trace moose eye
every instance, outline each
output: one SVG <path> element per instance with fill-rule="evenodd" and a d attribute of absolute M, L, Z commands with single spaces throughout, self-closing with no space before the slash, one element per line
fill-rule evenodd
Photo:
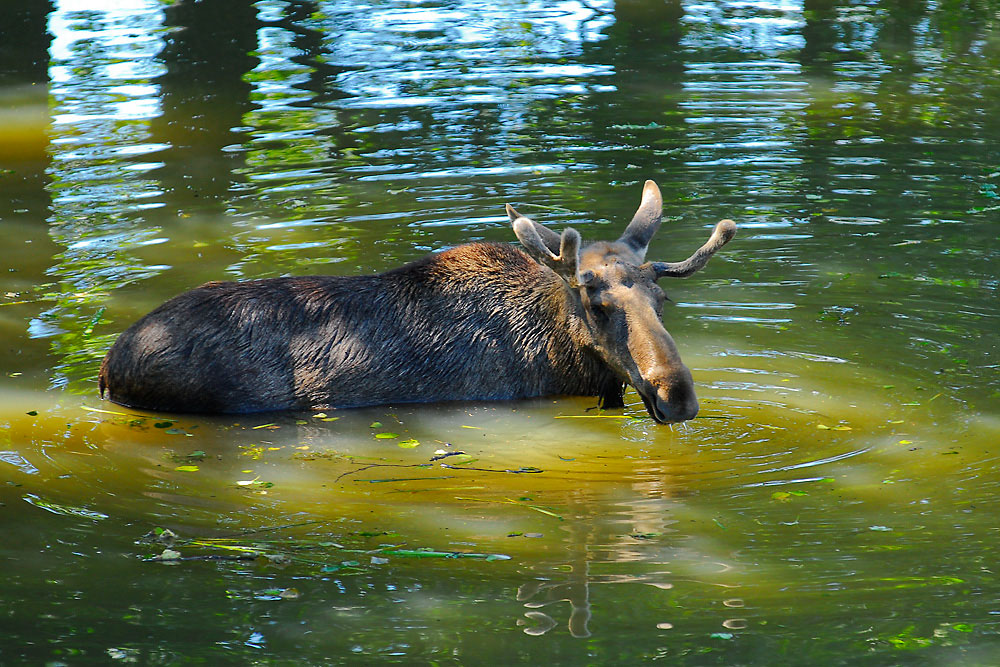
<path fill-rule="evenodd" d="M 656 307 L 657 311 L 662 313 L 662 311 L 666 302 L 670 301 L 669 297 L 661 290 L 655 293 Z"/>

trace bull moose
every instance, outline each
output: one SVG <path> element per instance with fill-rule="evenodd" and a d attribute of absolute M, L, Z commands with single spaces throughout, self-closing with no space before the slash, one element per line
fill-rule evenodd
<path fill-rule="evenodd" d="M 521 246 L 474 242 L 429 255 L 394 270 L 372 276 L 309 276 L 208 283 L 172 298 L 133 324 L 119 336 L 100 365 L 100 393 L 125 406 L 167 412 L 236 413 L 458 400 L 502 400 L 552 395 L 597 395 L 605 408 L 623 407 L 624 384 L 633 385 L 654 420 L 667 424 L 692 419 L 699 412 L 693 381 L 661 319 L 665 294 L 655 282 L 662 277 L 687 277 L 700 269 L 736 232 L 732 220 L 719 221 L 707 243 L 683 262 L 644 262 L 648 244 L 662 221 L 662 198 L 656 183 L 646 180 L 638 210 L 618 241 L 581 245 L 580 233 L 569 227 L 559 234 L 505 207 Z"/>

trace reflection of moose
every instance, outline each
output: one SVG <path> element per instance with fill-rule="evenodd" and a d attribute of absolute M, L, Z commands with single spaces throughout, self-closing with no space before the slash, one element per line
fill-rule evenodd
<path fill-rule="evenodd" d="M 680 263 L 644 262 L 645 249 L 661 222 L 662 202 L 658 186 L 647 180 L 640 207 L 619 240 L 581 246 L 580 234 L 569 228 L 558 234 L 506 208 L 525 252 L 509 245 L 477 243 L 462 245 L 379 275 L 354 277 L 313 276 L 209 283 L 169 300 L 128 328 L 109 350 L 100 370 L 100 391 L 122 405 L 158 410 L 221 413 L 356 406 L 425 401 L 508 399 L 557 394 L 598 395 L 608 407 L 621 407 L 624 382 L 635 387 L 653 418 L 663 423 L 693 419 L 699 410 L 691 376 L 660 319 L 664 295 L 655 281 L 665 276 L 685 277 L 700 269 L 736 232 L 731 220 L 720 221 L 708 242 L 688 259 Z"/>
<path fill-rule="evenodd" d="M 591 618 L 589 595 L 589 576 L 586 560 L 580 559 L 574 566 L 573 575 L 568 583 L 547 583 L 540 581 L 535 581 L 521 585 L 517 592 L 517 601 L 523 602 L 525 607 L 532 610 L 523 614 L 527 619 L 534 621 L 535 625 L 526 627 L 523 633 L 536 636 L 545 634 L 558 624 L 549 614 L 536 610 L 560 602 L 569 602 L 571 610 L 568 626 L 571 635 L 576 638 L 590 637 L 588 625 Z M 576 567 L 580 567 L 581 571 L 577 572 Z"/>
<path fill-rule="evenodd" d="M 607 534 L 602 525 L 606 515 L 581 496 L 574 494 L 570 497 L 564 517 L 570 521 L 561 524 L 564 540 L 559 551 L 567 559 L 550 570 L 541 569 L 535 572 L 535 577 L 517 587 L 516 599 L 526 610 L 517 622 L 526 635 L 539 636 L 554 630 L 559 624 L 556 619 L 565 614 L 565 607 L 560 603 L 568 603 L 569 617 L 565 625 L 573 638 L 591 637 L 590 622 L 592 618 L 591 598 L 592 586 L 603 584 L 648 585 L 668 590 L 674 586 L 664 578 L 669 574 L 657 568 L 650 573 L 645 567 L 635 568 L 626 573 L 610 574 L 600 564 L 650 562 L 649 558 L 637 550 L 637 539 L 631 535 Z M 625 512 L 632 515 L 631 525 L 648 525 L 648 517 L 641 511 Z M 658 513 L 654 520 L 657 528 L 663 529 L 663 515 Z M 591 563 L 597 563 L 603 574 L 592 574 Z M 605 632 L 615 620 L 605 615 Z M 657 550 L 657 558 L 663 555 Z"/>

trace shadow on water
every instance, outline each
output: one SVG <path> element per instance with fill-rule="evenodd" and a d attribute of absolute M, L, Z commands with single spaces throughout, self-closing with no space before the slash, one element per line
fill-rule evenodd
<path fill-rule="evenodd" d="M 527 662 L 623 664 L 663 659 L 680 664 L 992 664 L 1000 653 L 995 567 L 998 420 L 996 275 L 998 30 L 993 3 L 894 2 L 877 6 L 809 0 L 803 3 L 469 2 L 455 3 L 135 3 L 101 9 L 74 3 L 22 3 L 0 27 L 0 225 L 7 243 L 0 288 L 0 516 L 5 532 L 1 662 L 97 660 L 166 664 L 191 660 L 287 662 Z M 662 284 L 673 301 L 664 319 L 694 375 L 703 410 L 697 420 L 671 428 L 654 425 L 633 392 L 624 410 L 600 413 L 591 398 L 557 397 L 515 403 L 425 405 L 229 418 L 136 414 L 96 398 L 96 367 L 116 334 L 164 299 L 208 280 L 316 273 L 368 274 L 468 240 L 513 241 L 504 202 L 556 228 L 572 225 L 587 239 L 615 237 L 636 205 L 637 185 L 649 177 L 660 182 L 666 218 L 649 258 L 670 261 L 686 257 L 719 218 L 737 219 L 740 235 L 697 277 Z M 178 533 L 183 562 L 143 562 L 167 546 L 139 539 L 158 526 Z"/>

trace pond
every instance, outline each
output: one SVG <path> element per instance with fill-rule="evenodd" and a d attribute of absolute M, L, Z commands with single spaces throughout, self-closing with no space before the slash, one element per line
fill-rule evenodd
<path fill-rule="evenodd" d="M 1000 663 L 1000 585 L 996 563 L 1000 485 L 1000 243 L 1000 7 L 997 2 L 837 1 L 444 0 L 203 2 L 32 0 L 8 9 L 0 28 L 0 351 L 0 563 L 0 662 L 7 664 L 372 664 L 907 664 L 987 665 Z M 693 373 L 702 407 L 698 419 L 671 427 L 653 423 L 631 389 L 624 409 L 599 411 L 594 398 L 557 396 L 519 402 L 404 405 L 327 412 L 218 417 L 137 412 L 100 400 L 96 378 L 101 359 L 119 332 L 165 299 L 207 281 L 310 274 L 371 274 L 467 241 L 514 242 L 504 203 L 558 229 L 571 225 L 588 240 L 616 238 L 635 209 L 646 178 L 661 185 L 665 218 L 648 257 L 674 262 L 690 255 L 722 217 L 737 221 L 738 236 L 698 275 L 662 282 L 671 300 L 663 318 Z M 151 561 L 168 550 L 186 560 Z"/>

